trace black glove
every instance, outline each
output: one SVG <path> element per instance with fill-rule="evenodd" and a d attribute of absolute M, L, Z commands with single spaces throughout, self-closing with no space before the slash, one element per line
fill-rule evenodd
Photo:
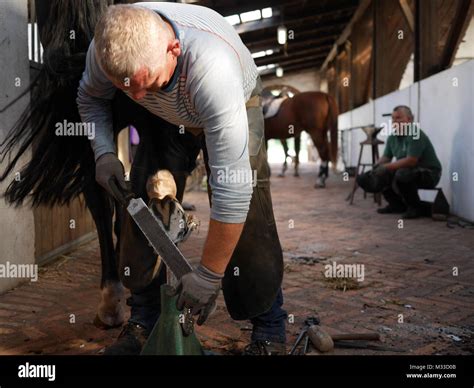
<path fill-rule="evenodd" d="M 99 157 L 99 158 L 96 162 L 96 180 L 107 192 L 113 196 L 113 193 L 110 187 L 109 183 L 110 177 L 115 177 L 117 183 L 123 190 L 127 189 L 126 183 L 124 177 L 124 168 L 122 164 L 118 158 L 114 153 L 106 153 Z"/>
<path fill-rule="evenodd" d="M 180 310 L 187 308 L 191 309 L 191 314 L 194 315 L 200 314 L 196 324 L 202 325 L 211 313 L 215 311 L 216 302 L 221 286 L 221 281 L 224 275 L 215 273 L 200 264 L 194 271 L 183 276 L 176 290 L 175 295 L 179 294 L 177 302 L 177 309 Z"/>

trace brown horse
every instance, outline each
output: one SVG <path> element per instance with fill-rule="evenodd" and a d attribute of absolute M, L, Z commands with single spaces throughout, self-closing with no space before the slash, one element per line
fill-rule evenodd
<path fill-rule="evenodd" d="M 335 99 L 331 96 L 322 92 L 303 92 L 283 101 L 278 112 L 275 116 L 265 119 L 265 133 L 266 139 L 285 139 L 293 137 L 298 137 L 302 131 L 306 131 L 312 139 L 322 161 L 317 182 L 315 187 L 325 187 L 325 181 L 328 176 L 328 162 L 331 161 L 335 165 L 337 161 L 338 137 L 338 128 L 337 124 L 338 114 L 338 108 Z M 328 138 L 328 131 L 330 134 L 330 142 Z M 264 94 L 264 105 L 266 99 Z M 295 162 L 298 163 L 298 157 Z"/>

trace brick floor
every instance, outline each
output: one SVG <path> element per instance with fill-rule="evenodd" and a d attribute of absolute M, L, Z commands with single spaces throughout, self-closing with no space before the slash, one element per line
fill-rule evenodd
<path fill-rule="evenodd" d="M 382 345 L 393 350 L 336 349 L 330 354 L 396 354 L 397 349 L 404 354 L 469 354 L 473 352 L 474 314 L 474 248 L 473 229 L 447 228 L 445 223 L 424 219 L 405 221 L 403 229 L 398 229 L 398 216 L 375 214 L 376 205 L 371 198 L 364 199 L 359 191 L 353 206 L 344 201 L 353 182 L 343 182 L 342 176 L 332 176 L 325 190 L 314 190 L 315 166 L 308 164 L 301 167 L 301 177 L 272 178 L 272 191 L 276 218 L 285 258 L 285 307 L 294 321 L 287 326 L 289 345 L 293 342 L 305 318 L 316 314 L 331 333 L 376 331 L 382 335 Z M 41 270 L 38 282 L 24 284 L 0 296 L 0 354 L 97 354 L 114 341 L 120 329 L 104 331 L 96 328 L 92 323 L 99 298 L 99 264 L 98 241 L 84 245 Z M 224 354 L 238 354 L 249 338 L 249 323 L 230 321 L 221 296 L 216 314 L 198 332 L 205 347 Z M 187 193 L 186 200 L 198 206 L 196 214 L 202 221 L 200 232 L 192 236 L 182 247 L 183 253 L 194 261 L 198 260 L 208 225 L 207 193 L 202 192 Z M 324 276 L 324 265 L 334 261 L 344 264 L 365 264 L 365 278 L 362 283 L 347 280 L 331 281 Z M 452 274 L 453 267 L 459 267 L 458 277 Z M 398 321 L 403 313 L 403 323 Z"/>

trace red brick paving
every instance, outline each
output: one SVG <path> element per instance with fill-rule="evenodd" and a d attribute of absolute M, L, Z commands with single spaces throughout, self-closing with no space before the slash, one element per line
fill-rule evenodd
<path fill-rule="evenodd" d="M 295 320 L 287 326 L 289 345 L 293 342 L 305 318 L 316 314 L 331 333 L 376 331 L 382 335 L 382 346 L 401 349 L 404 354 L 472 354 L 474 325 L 474 247 L 473 230 L 460 228 L 448 229 L 445 223 L 424 219 L 405 221 L 403 230 L 397 228 L 398 216 L 375 214 L 376 205 L 371 198 L 364 199 L 359 191 L 353 206 L 344 201 L 353 182 L 344 182 L 340 176 L 331 176 L 326 190 L 313 189 L 316 168 L 312 165 L 302 165 L 300 179 L 289 175 L 285 178 L 272 177 L 272 192 L 277 223 L 285 258 L 285 307 Z M 100 330 L 92 324 L 99 298 L 99 260 L 98 243 L 95 239 L 41 270 L 38 282 L 24 284 L 0 296 L 0 354 L 96 354 L 113 342 L 120 329 Z M 221 296 L 217 311 L 198 332 L 204 346 L 220 353 L 234 354 L 240 351 L 249 339 L 249 323 L 230 321 Z M 365 265 L 365 280 L 355 289 L 338 289 L 324 277 L 324 264 L 332 262 Z M 198 260 L 207 229 L 208 206 L 206 192 L 193 192 L 186 195 L 186 200 L 195 204 L 198 209 L 196 213 L 202 222 L 199 234 L 195 234 L 181 247 L 185 255 L 194 261 Z M 330 354 L 396 354 L 392 351 L 337 348 Z M 460 269 L 456 278 L 451 273 L 454 265 Z M 398 322 L 399 314 L 403 314 L 403 323 Z M 76 322 L 70 322 L 73 313 Z"/>

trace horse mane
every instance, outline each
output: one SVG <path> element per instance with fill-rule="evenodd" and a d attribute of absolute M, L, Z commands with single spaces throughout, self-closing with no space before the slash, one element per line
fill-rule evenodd
<path fill-rule="evenodd" d="M 79 195 L 88 182 L 94 179 L 94 157 L 86 136 L 55 136 L 56 123 L 81 121 L 76 104 L 77 88 L 85 67 L 85 58 L 89 44 L 93 37 L 95 26 L 100 17 L 112 0 L 36 0 L 40 5 L 49 7 L 43 26 L 38 19 L 41 40 L 44 47 L 43 64 L 38 74 L 27 89 L 31 94 L 29 103 L 0 146 L 0 162 L 6 164 L 0 171 L 0 182 L 5 181 L 25 152 L 32 149 L 32 159 L 19 169 L 19 180 L 12 180 L 3 195 L 8 203 L 19 206 L 27 199 L 31 199 L 31 206 L 66 204 Z M 74 40 L 70 35 L 75 33 Z"/>

